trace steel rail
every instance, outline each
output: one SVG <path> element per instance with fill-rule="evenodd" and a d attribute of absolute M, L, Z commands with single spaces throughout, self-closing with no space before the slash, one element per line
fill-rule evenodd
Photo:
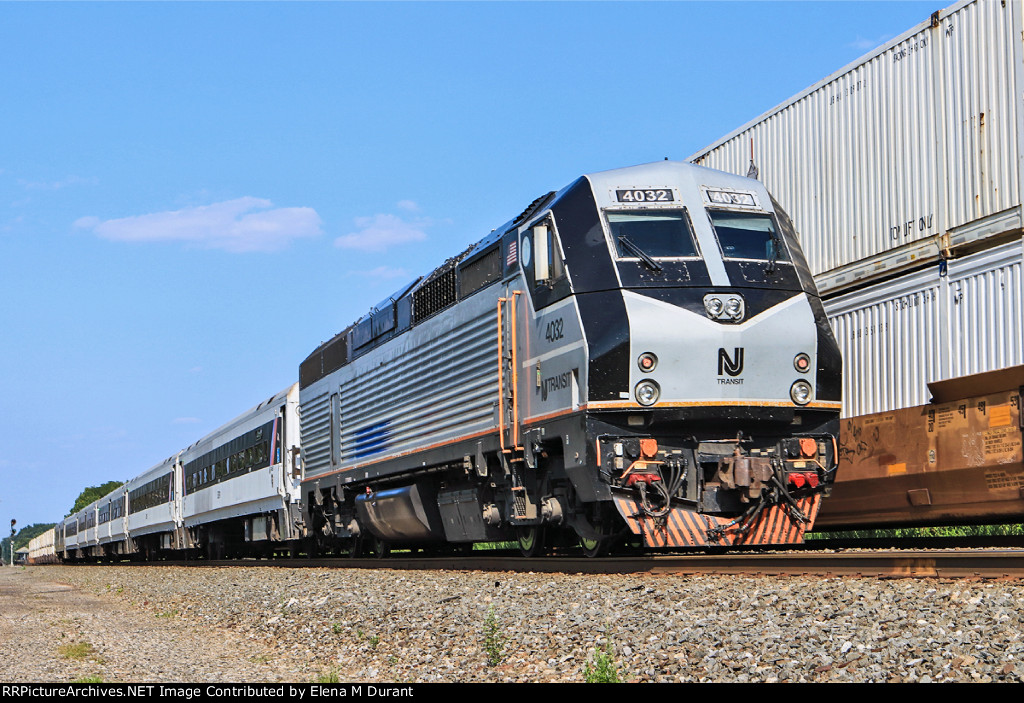
<path fill-rule="evenodd" d="M 258 559 L 133 562 L 138 565 L 208 567 L 212 568 L 265 566 L 283 568 L 337 568 L 508 572 L 525 571 L 550 573 L 692 575 L 727 575 L 961 579 L 966 578 L 993 579 L 1024 579 L 1024 549 L 950 550 L 905 550 L 863 550 L 832 552 L 733 552 L 725 554 L 666 554 L 592 559 L 579 556 L 527 558 L 499 552 L 489 555 L 416 557 L 396 556 L 384 559 L 329 558 L 325 559 Z"/>

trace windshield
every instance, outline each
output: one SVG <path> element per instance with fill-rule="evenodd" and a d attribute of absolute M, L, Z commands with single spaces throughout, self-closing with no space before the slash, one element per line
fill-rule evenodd
<path fill-rule="evenodd" d="M 724 257 L 773 261 L 788 261 L 788 256 L 777 233 L 772 218 L 765 214 L 754 214 L 718 211 L 708 211 Z"/>
<path fill-rule="evenodd" d="M 638 257 L 637 249 L 652 258 L 698 257 L 696 248 L 689 224 L 683 210 L 643 210 L 641 211 L 615 211 L 606 213 L 610 231 L 618 256 L 627 258 Z"/>

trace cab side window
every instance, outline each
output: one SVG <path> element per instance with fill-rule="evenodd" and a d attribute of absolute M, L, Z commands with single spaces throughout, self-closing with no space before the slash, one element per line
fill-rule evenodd
<path fill-rule="evenodd" d="M 543 308 L 568 296 L 571 291 L 553 219 L 549 215 L 522 232 L 521 237 L 522 242 L 520 259 L 535 309 Z"/>

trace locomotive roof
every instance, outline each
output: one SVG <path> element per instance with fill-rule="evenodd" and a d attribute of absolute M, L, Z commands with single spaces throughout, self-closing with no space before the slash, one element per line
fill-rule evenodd
<path fill-rule="evenodd" d="M 358 325 L 364 324 L 375 314 L 394 307 L 397 303 L 455 268 L 491 251 L 510 230 L 524 223 L 553 204 L 582 179 L 588 180 L 596 192 L 617 186 L 650 186 L 651 184 L 677 182 L 681 179 L 696 182 L 705 180 L 707 174 L 714 174 L 714 180 L 717 185 L 764 189 L 760 183 L 747 177 L 730 174 L 687 162 L 665 160 L 656 162 L 585 174 L 558 191 L 550 191 L 533 200 L 519 215 L 496 228 L 460 253 L 447 259 L 428 274 L 415 279 L 370 309 L 367 313 L 320 345 L 300 365 L 300 386 L 305 388 L 309 384 L 304 378 L 303 369 L 320 358 L 319 371 L 313 373 L 319 378 L 325 375 L 326 357 L 332 354 L 337 358 L 343 356 L 347 359 L 353 357 L 346 341 Z"/>

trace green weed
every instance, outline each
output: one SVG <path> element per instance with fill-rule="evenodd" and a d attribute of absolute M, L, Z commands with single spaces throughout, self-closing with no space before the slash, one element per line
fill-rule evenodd
<path fill-rule="evenodd" d="M 487 661 L 490 666 L 496 666 L 501 663 L 504 657 L 504 649 L 507 638 L 502 631 L 501 625 L 495 613 L 493 604 L 488 610 L 484 623 L 484 647 L 487 657 Z"/>
<path fill-rule="evenodd" d="M 57 651 L 65 658 L 79 660 L 87 658 L 95 653 L 94 647 L 89 642 L 78 642 L 60 646 Z"/>
<path fill-rule="evenodd" d="M 510 541 L 504 542 L 481 542 L 472 544 L 472 551 L 492 551 L 496 550 L 505 551 L 516 549 L 518 548 L 518 542 Z"/>
<path fill-rule="evenodd" d="M 816 539 L 891 539 L 980 537 L 997 536 L 1015 536 L 1024 535 L 1024 524 L 1004 524 L 1002 525 L 978 525 L 940 526 L 916 528 L 893 528 L 887 529 L 808 533 L 807 538 L 811 540 Z"/>
<path fill-rule="evenodd" d="M 621 683 L 617 666 L 615 665 L 613 649 L 610 640 L 603 650 L 594 650 L 593 655 L 585 664 L 584 676 L 586 683 Z"/>

